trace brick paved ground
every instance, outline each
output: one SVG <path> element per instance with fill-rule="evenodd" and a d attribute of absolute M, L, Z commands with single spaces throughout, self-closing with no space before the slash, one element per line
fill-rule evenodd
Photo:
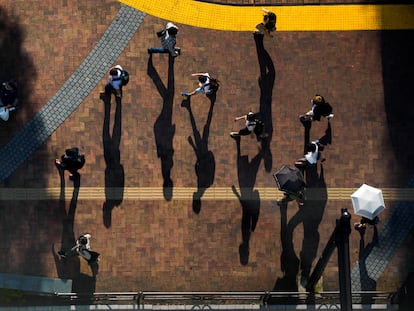
<path fill-rule="evenodd" d="M 84 200 L 72 201 L 72 208 L 76 207 L 73 230 L 68 216 L 71 197 L 63 204 L 57 201 L 0 201 L 2 235 L 0 272 L 81 279 L 84 286 L 93 286 L 97 291 L 168 290 L 270 290 L 283 275 L 281 269 L 280 212 L 274 201 L 261 201 L 258 226 L 250 239 L 249 265 L 240 265 L 239 246 L 242 241 L 240 226 L 242 209 L 238 201 L 203 201 L 200 214 L 193 213 L 191 201 L 138 201 L 126 200 L 112 211 L 112 225 L 108 228 L 103 224 L 102 201 Z M 273 171 L 283 164 L 290 164 L 301 155 L 303 130 L 296 117 L 309 108 L 309 98 L 316 92 L 323 94 L 334 105 L 333 144 L 325 150 L 324 175 L 327 187 L 358 187 L 362 182 L 379 187 L 404 187 L 412 171 L 407 169 L 412 149 L 409 143 L 410 123 L 412 108 L 397 105 L 409 98 L 406 86 L 411 78 L 406 74 L 412 67 L 405 54 L 393 54 L 381 43 L 404 44 L 408 52 L 414 49 L 407 41 L 413 32 L 403 32 L 397 41 L 378 32 L 366 32 L 287 32 L 265 39 L 264 45 L 275 67 L 272 107 L 273 133 L 271 144 Z M 0 46 L 0 55 L 7 60 L 6 70 L 0 74 L 3 80 L 9 71 L 21 81 L 22 107 L 8 123 L 1 125 L 0 144 L 4 144 L 55 94 L 93 48 L 116 14 L 120 6 L 116 1 L 50 1 L 34 2 L 5 0 L 0 6 L 5 39 Z M 260 99 L 258 59 L 253 34 L 213 31 L 180 25 L 179 45 L 183 47 L 183 53 L 174 63 L 175 89 L 171 122 L 175 124 L 173 164 L 171 175 L 175 187 L 197 187 L 194 166 L 196 157 L 186 138 L 193 134 L 188 111 L 181 106 L 180 92 L 195 87 L 190 73 L 207 70 L 223 81 L 213 112 L 208 143 L 216 162 L 214 187 L 238 186 L 236 144 L 227 134 L 236 127 L 232 117 L 245 113 L 248 109 L 259 110 Z M 162 109 L 163 101 L 148 73 L 147 47 L 158 44 L 155 32 L 166 22 L 147 15 L 144 21 L 118 60 L 132 75 L 122 102 L 120 157 L 125 175 L 125 187 L 162 187 L 163 178 L 157 153 L 153 127 Z M 52 161 L 67 147 L 77 145 L 87 154 L 87 164 L 82 171 L 81 187 L 105 187 L 105 164 L 102 132 L 105 104 L 98 97 L 104 83 L 103 79 L 70 118 L 17 170 L 3 183 L 4 187 L 29 188 L 60 187 L 60 180 Z M 83 262 L 71 261 L 64 266 L 53 258 L 52 247 L 59 248 L 63 237 L 68 240 L 86 231 L 93 233 L 92 246 L 103 254 L 96 285 L 90 277 L 91 272 Z M 377 290 L 395 290 L 410 271 L 412 236 L 391 262 L 377 283 Z M 351 208 L 350 201 L 329 201 L 320 212 L 318 256 L 329 237 L 341 207 Z M 192 109 L 198 129 L 202 131 L 209 108 L 208 98 L 201 96 L 192 98 Z M 338 290 L 336 260 L 334 255 L 324 275 L 323 289 Z M 153 66 L 166 86 L 168 62 L 166 55 L 153 55 Z M 274 187 L 274 181 L 261 162 L 257 173 L 255 187 Z M 242 138 L 241 150 L 250 160 L 259 153 L 254 139 Z M 304 228 L 300 225 L 294 230 L 293 243 L 296 256 L 301 252 Z M 359 243 L 357 233 L 352 233 L 350 242 L 352 263 L 357 261 Z M 312 138 L 320 137 L 327 124 L 322 122 L 312 127 Z M 402 84 L 402 92 L 397 92 L 393 84 L 382 84 L 392 77 Z M 397 202 L 387 202 L 387 209 L 383 214 L 384 220 Z M 288 220 L 298 211 L 293 204 L 288 210 Z M 382 55 L 393 56 L 394 62 L 383 62 Z M 390 108 L 392 94 L 400 100 Z M 112 123 L 116 104 L 111 103 Z M 392 74 L 397 67 L 402 76 Z"/>

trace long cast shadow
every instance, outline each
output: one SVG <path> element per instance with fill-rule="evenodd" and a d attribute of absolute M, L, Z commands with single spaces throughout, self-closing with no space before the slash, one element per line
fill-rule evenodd
<path fill-rule="evenodd" d="M 315 260 L 320 238 L 318 228 L 323 216 L 327 201 L 327 187 L 325 181 L 323 164 L 318 164 L 307 165 L 304 171 L 305 180 L 307 185 L 305 192 L 305 200 L 296 213 L 288 222 L 287 219 L 287 211 L 288 203 L 284 202 L 280 205 L 281 215 L 281 238 L 282 244 L 281 265 L 284 276 L 276 281 L 274 289 L 282 291 L 298 291 L 297 277 L 300 269 L 301 273 L 300 283 L 302 287 L 306 287 L 311 271 L 313 261 Z M 304 237 L 302 241 L 302 246 L 299 259 L 296 254 L 293 243 L 293 236 L 295 228 L 302 223 L 303 225 Z M 326 145 L 332 143 L 331 127 L 329 122 L 325 134 L 318 140 Z M 304 137 L 304 150 L 310 142 L 310 126 L 305 126 Z"/>
<path fill-rule="evenodd" d="M 192 113 L 190 97 L 182 101 L 182 106 L 187 108 L 189 114 L 194 136 L 194 141 L 190 135 L 188 140 L 196 155 L 195 171 L 197 178 L 197 191 L 193 193 L 193 210 L 197 215 L 201 209 L 201 199 L 205 191 L 213 184 L 215 175 L 215 160 L 213 152 L 209 149 L 208 142 L 210 127 L 212 119 L 214 105 L 216 100 L 215 96 L 210 96 L 210 107 L 207 119 L 203 129 L 203 134 L 201 135 L 197 128 L 193 113 Z"/>
<path fill-rule="evenodd" d="M 69 256 L 65 259 L 61 259 L 52 244 L 52 250 L 57 271 L 58 277 L 62 279 L 72 279 L 72 292 L 86 294 L 85 299 L 91 299 L 92 295 L 95 291 L 96 285 L 97 266 L 91 266 L 93 276 L 86 275 L 80 272 L 80 260 L 78 256 Z M 59 212 L 59 216 L 62 220 L 62 226 L 61 249 L 66 251 L 72 248 L 75 244 L 77 239 L 74 232 L 74 224 L 81 179 L 80 174 L 74 174 L 74 188 L 68 211 L 66 213 L 65 194 L 65 186 L 64 171 L 59 170 L 60 180 L 61 185 L 60 189 Z"/>
<path fill-rule="evenodd" d="M 249 162 L 248 155 L 241 155 L 240 144 L 240 137 L 235 137 L 237 149 L 237 168 L 240 192 L 237 191 L 234 185 L 232 187 L 233 192 L 238 198 L 242 207 L 242 218 L 241 222 L 242 242 L 239 246 L 240 263 L 243 265 L 247 265 L 249 261 L 249 245 L 251 233 L 254 232 L 259 218 L 260 210 L 260 196 L 259 191 L 254 189 L 258 170 L 263 156 L 263 150 L 259 150 L 258 154 Z"/>
<path fill-rule="evenodd" d="M 151 54 L 148 61 L 147 74 L 152 80 L 163 100 L 163 107 L 154 125 L 154 132 L 157 149 L 157 155 L 160 159 L 163 179 L 163 190 L 164 198 L 168 201 L 172 200 L 173 192 L 173 181 L 171 178 L 171 171 L 173 167 L 173 156 L 174 152 L 173 145 L 173 140 L 175 132 L 175 124 L 172 124 L 172 113 L 174 93 L 174 58 L 169 55 L 168 74 L 167 88 L 163 83 L 158 73 L 153 65 L 152 58 L 152 54 Z"/>
<path fill-rule="evenodd" d="M 414 61 L 413 57 L 414 53 L 414 30 L 382 30 L 381 35 L 382 73 L 384 93 L 384 106 L 386 114 L 389 134 L 394 153 L 396 159 L 395 163 L 404 174 L 399 182 L 399 187 L 413 188 L 414 172 L 414 146 L 412 143 L 414 139 L 414 107 L 412 104 L 412 90 L 414 83 Z M 382 227 L 389 230 L 380 232 L 380 239 L 392 239 L 397 245 L 405 240 L 407 236 L 399 234 L 402 232 L 411 232 L 414 215 L 414 203 L 402 201 L 396 204 Z M 404 287 L 405 299 L 400 306 L 402 310 L 411 310 L 414 293 L 413 286 Z M 363 283 L 364 279 L 361 278 L 361 287 L 365 288 L 370 287 L 370 280 L 366 280 L 367 283 Z M 412 255 L 404 261 L 408 263 L 413 261 Z M 414 247 L 413 238 L 410 244 L 412 250 Z M 402 266 L 400 271 L 406 271 L 406 267 Z M 407 272 L 408 282 L 411 275 Z M 401 228 L 403 225 L 411 227 L 408 228 Z M 365 256 L 368 256 L 368 251 L 364 251 Z M 382 12 L 385 16 L 385 7 Z"/>
<path fill-rule="evenodd" d="M 381 48 L 382 56 L 382 69 L 384 93 L 384 105 L 386 113 L 389 133 L 397 162 L 401 169 L 405 171 L 407 176 L 407 180 L 402 180 L 400 184 L 404 185 L 414 172 L 414 146 L 412 143 L 414 140 L 414 105 L 412 105 L 412 88 L 414 84 L 414 62 L 413 58 L 414 52 L 414 30 L 399 31 L 382 31 L 381 36 L 382 44 Z"/>
<path fill-rule="evenodd" d="M 254 35 L 260 71 L 260 75 L 258 82 L 260 89 L 260 111 L 261 119 L 264 123 L 264 131 L 268 136 L 262 140 L 262 147 L 264 151 L 264 165 L 266 172 L 270 172 L 272 169 L 272 157 L 270 145 L 272 139 L 273 133 L 272 103 L 272 98 L 275 79 L 275 68 L 272 60 L 268 52 L 264 47 L 263 41 L 264 35 L 256 33 Z"/>
<path fill-rule="evenodd" d="M 105 172 L 105 201 L 103 204 L 103 222 L 106 228 L 110 228 L 112 221 L 112 211 L 114 207 L 118 206 L 122 203 L 123 199 L 125 179 L 124 170 L 123 166 L 120 161 L 120 146 L 122 127 L 122 105 L 121 98 L 116 97 L 116 104 L 112 134 L 111 136 L 110 131 L 111 98 L 111 97 L 105 95 L 101 97 L 105 106 L 104 111 L 104 118 L 102 135 L 103 139 L 104 157 L 106 165 Z"/>

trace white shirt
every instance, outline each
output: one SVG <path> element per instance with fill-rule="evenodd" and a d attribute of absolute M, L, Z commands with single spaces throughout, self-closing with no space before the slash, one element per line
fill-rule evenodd
<path fill-rule="evenodd" d="M 318 144 L 313 142 L 311 143 L 316 146 L 316 150 L 314 152 L 310 151 L 305 155 L 306 160 L 311 164 L 315 164 L 317 162 L 318 158 Z"/>
<path fill-rule="evenodd" d="M 205 83 L 203 83 L 199 82 L 199 87 L 194 91 L 198 94 L 203 93 L 208 93 L 208 92 L 210 89 L 210 77 L 209 73 L 205 73 L 201 76 L 205 76 L 207 79 Z"/>

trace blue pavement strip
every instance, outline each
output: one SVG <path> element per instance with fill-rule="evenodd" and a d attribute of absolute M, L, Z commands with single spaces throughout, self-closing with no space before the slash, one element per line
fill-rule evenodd
<path fill-rule="evenodd" d="M 3 288 L 19 290 L 31 292 L 48 293 L 67 292 L 71 292 L 72 288 L 72 280 L 67 280 L 52 278 L 29 276 L 10 274 L 0 274 L 0 288 Z"/>
<path fill-rule="evenodd" d="M 368 245 L 372 241 L 366 241 L 366 249 L 358 263 L 351 271 L 351 279 L 352 291 L 375 290 L 376 283 L 390 261 L 405 240 L 412 229 L 414 224 L 414 204 L 411 200 L 398 202 L 384 223 L 381 227 L 381 231 L 378 232 L 378 240 L 372 243 L 372 248 Z M 408 184 L 407 188 L 414 188 L 414 177 L 412 177 Z"/>
<path fill-rule="evenodd" d="M 116 61 L 142 22 L 146 14 L 126 5 L 121 5 L 120 10 L 98 43 L 80 66 L 75 71 L 62 87 L 36 115 L 21 129 L 19 133 L 8 142 L 0 151 L 0 158 L 3 162 L 0 168 L 0 182 L 2 182 L 7 178 L 34 152 L 50 137 L 53 133 L 79 106 L 88 95 L 92 91 L 107 72 L 107 71 Z"/>

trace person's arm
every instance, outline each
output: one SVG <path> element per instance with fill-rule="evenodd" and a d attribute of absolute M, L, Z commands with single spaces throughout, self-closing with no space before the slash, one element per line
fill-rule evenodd
<path fill-rule="evenodd" d="M 205 76 L 209 77 L 209 74 L 207 73 L 194 73 L 190 75 L 195 76 Z"/>
<path fill-rule="evenodd" d="M 237 117 L 233 120 L 235 121 L 242 120 L 242 119 L 246 119 L 246 116 L 248 115 L 244 115 L 242 116 Z"/>

